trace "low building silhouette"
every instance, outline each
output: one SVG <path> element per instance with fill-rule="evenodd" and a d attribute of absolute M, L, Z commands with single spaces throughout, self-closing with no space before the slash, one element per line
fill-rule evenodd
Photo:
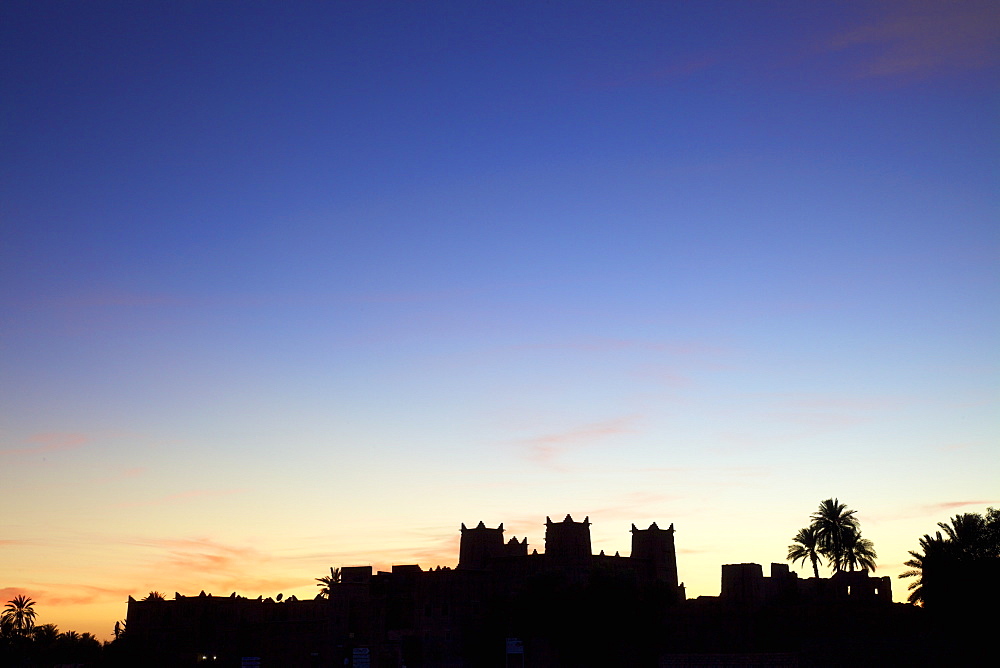
<path fill-rule="evenodd" d="M 770 563 L 770 577 L 764 577 L 762 566 L 754 563 L 723 564 L 720 600 L 727 603 L 744 605 L 787 604 L 801 602 L 813 603 L 828 602 L 852 602 L 862 604 L 891 604 L 891 577 L 872 577 L 865 571 L 841 571 L 828 578 L 799 578 L 797 573 L 791 571 L 786 563 Z"/>

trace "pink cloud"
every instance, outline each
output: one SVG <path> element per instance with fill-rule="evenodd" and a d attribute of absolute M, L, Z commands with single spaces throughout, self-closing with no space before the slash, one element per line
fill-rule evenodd
<path fill-rule="evenodd" d="M 34 543 L 27 541 L 12 539 L 0 539 L 0 547 L 2 547 L 32 545 Z"/>
<path fill-rule="evenodd" d="M 953 512 L 964 508 L 966 512 L 976 512 L 981 513 L 985 511 L 986 507 L 1000 504 L 1000 499 L 989 500 L 946 501 L 918 506 L 907 507 L 894 514 L 884 514 L 877 516 L 867 516 L 866 521 L 870 520 L 875 523 L 924 518 L 929 522 L 927 530 L 937 529 L 935 522 L 946 521 Z M 933 528 L 930 524 L 934 524 Z"/>
<path fill-rule="evenodd" d="M 86 308 L 103 307 L 138 307 L 161 306 L 175 306 L 187 303 L 183 299 L 168 295 L 157 295 L 137 293 L 108 293 L 82 297 L 69 305 Z"/>
<path fill-rule="evenodd" d="M 235 488 L 233 489 L 211 490 L 188 490 L 166 495 L 149 501 L 141 502 L 124 502 L 116 505 L 119 507 L 138 507 L 154 505 L 168 504 L 176 502 L 184 502 L 196 499 L 227 496 L 244 493 L 249 490 L 242 488 Z M 140 473 L 145 470 L 141 468 Z"/>
<path fill-rule="evenodd" d="M 711 551 L 706 549 L 682 548 L 677 548 L 676 552 L 680 554 L 691 555 L 700 555 L 706 553 Z"/>
<path fill-rule="evenodd" d="M 941 502 L 923 506 L 923 509 L 929 514 L 933 514 L 943 512 L 949 512 L 961 508 L 966 508 L 970 506 L 975 506 L 984 509 L 997 501 L 987 500 L 977 500 L 973 501 L 961 501 Z"/>
<path fill-rule="evenodd" d="M 672 369 L 655 365 L 644 365 L 634 371 L 636 376 L 653 380 L 675 389 L 691 387 L 695 384 L 693 378 L 678 373 Z"/>
<path fill-rule="evenodd" d="M 425 539 L 423 546 L 397 549 L 382 549 L 374 551 L 367 559 L 374 559 L 378 568 L 390 568 L 392 564 L 418 564 L 425 569 L 440 566 L 454 567 L 457 563 L 459 554 L 459 537 L 457 533 Z M 510 532 L 505 532 L 505 540 L 511 537 Z"/>
<path fill-rule="evenodd" d="M 8 601 L 16 596 L 22 595 L 31 598 L 36 604 L 36 610 L 65 605 L 83 605 L 101 601 L 123 601 L 130 593 L 128 589 L 99 587 L 75 583 L 50 584 L 29 589 L 18 587 L 8 587 L 0 589 L 0 601 Z"/>
<path fill-rule="evenodd" d="M 896 408 L 904 406 L 907 402 L 899 397 L 857 397 L 817 394 L 797 394 L 778 397 L 786 406 L 797 409 L 818 410 L 840 410 L 869 411 Z"/>
<path fill-rule="evenodd" d="M 83 605 L 103 601 L 124 601 L 131 592 L 131 589 L 99 587 L 89 585 L 65 583 L 61 584 L 48 585 L 50 589 L 40 592 L 38 597 L 39 605 Z"/>
<path fill-rule="evenodd" d="M 721 444 L 726 442 L 742 447 L 758 447 L 763 445 L 794 441 L 843 430 L 880 419 L 890 412 L 907 406 L 912 401 L 904 397 L 858 397 L 820 394 L 764 394 L 766 395 L 746 395 L 746 405 L 761 404 L 756 414 L 767 419 L 767 425 L 754 432 L 746 431 L 728 431 L 717 434 Z"/>
<path fill-rule="evenodd" d="M 527 448 L 526 454 L 527 458 L 538 463 L 550 466 L 555 466 L 555 460 L 558 456 L 571 449 L 592 443 L 609 437 L 636 431 L 632 425 L 641 416 L 631 415 L 600 422 L 587 424 L 568 430 L 520 440 L 519 443 Z"/>
<path fill-rule="evenodd" d="M 0 589 L 0 602 L 6 602 L 18 596 L 26 596 L 34 600 L 36 595 L 35 591 L 17 587 L 4 587 Z"/>
<path fill-rule="evenodd" d="M 823 50 L 843 52 L 855 56 L 851 71 L 854 78 L 904 78 L 919 79 L 954 71 L 977 69 L 995 65 L 998 59 L 997 43 L 1000 38 L 1000 5 L 992 0 L 956 2 L 922 2 L 908 0 L 904 2 L 886 3 L 886 12 L 872 22 L 837 35 L 823 46 Z"/>
<path fill-rule="evenodd" d="M 677 500 L 680 496 L 651 492 L 637 491 L 625 495 L 619 503 L 590 510 L 589 515 L 593 518 L 600 518 L 603 522 L 620 521 L 632 522 L 637 516 L 646 517 L 650 513 L 650 508 L 661 507 L 668 502 Z M 657 520 L 664 528 L 669 525 L 669 519 L 665 517 Z"/>
<path fill-rule="evenodd" d="M 121 480 L 137 478 L 142 476 L 148 471 L 147 467 L 130 467 L 132 468 L 123 469 L 117 473 L 100 479 L 100 482 L 105 483 Z"/>
<path fill-rule="evenodd" d="M 964 450 L 975 446 L 979 444 L 972 442 L 961 442 L 940 446 L 938 449 L 946 452 Z"/>
<path fill-rule="evenodd" d="M 809 428 L 807 432 L 799 432 L 795 437 L 818 434 L 853 426 L 871 421 L 871 417 L 833 413 L 780 412 L 775 412 L 768 415 L 776 421 L 794 424 Z"/>
<path fill-rule="evenodd" d="M 170 501 L 185 500 L 209 497 L 225 496 L 242 493 L 248 490 L 240 488 L 241 489 L 213 490 L 190 490 L 168 495 L 162 498 L 163 501 Z"/>
<path fill-rule="evenodd" d="M 228 545 L 206 538 L 189 538 L 185 539 L 133 540 L 129 542 L 155 549 L 160 558 L 151 567 L 151 575 L 146 576 L 146 585 L 126 593 L 133 595 L 141 595 L 150 588 L 174 591 L 223 591 L 227 594 L 232 591 L 249 592 L 255 596 L 261 592 L 295 588 L 309 583 L 308 578 L 262 577 L 256 574 L 264 572 L 277 561 L 273 556 L 250 546 Z"/>
<path fill-rule="evenodd" d="M 450 300 L 460 297 L 464 297 L 473 294 L 471 290 L 451 290 L 447 291 L 405 292 L 361 293 L 343 298 L 345 301 L 359 303 L 420 303 Z"/>
<path fill-rule="evenodd" d="M 680 356 L 705 355 L 717 355 L 727 351 L 719 347 L 699 341 L 673 341 L 669 342 L 647 341 L 632 339 L 595 338 L 587 340 L 551 343 L 525 344 L 512 346 L 512 348 L 522 350 L 543 350 L 556 349 L 577 350 L 599 352 L 610 352 L 622 350 L 641 350 L 658 351 Z"/>
<path fill-rule="evenodd" d="M 91 438 L 86 435 L 78 433 L 55 432 L 34 433 L 23 441 L 29 445 L 21 447 L 9 448 L 0 450 L 0 454 L 37 454 L 60 451 L 81 447 L 91 442 Z"/>

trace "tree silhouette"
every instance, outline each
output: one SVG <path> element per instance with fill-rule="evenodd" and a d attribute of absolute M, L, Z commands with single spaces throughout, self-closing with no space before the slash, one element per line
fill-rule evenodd
<path fill-rule="evenodd" d="M 856 511 L 850 510 L 835 497 L 821 502 L 817 511 L 811 516 L 812 520 L 811 526 L 816 530 L 821 548 L 822 553 L 828 558 L 836 573 L 844 570 L 848 562 L 846 558 L 846 547 L 852 540 L 852 536 L 859 532 L 858 521 L 854 516 Z"/>
<path fill-rule="evenodd" d="M 940 532 L 936 532 L 935 537 L 927 534 L 920 538 L 919 542 L 922 553 L 915 551 L 908 551 L 912 558 L 903 563 L 911 569 L 898 575 L 899 578 L 905 578 L 916 577 L 914 581 L 909 584 L 908 589 L 910 593 L 907 600 L 911 604 L 923 606 L 925 603 L 923 583 L 923 572 L 926 562 L 936 560 L 947 550 Z"/>
<path fill-rule="evenodd" d="M 329 598 L 331 592 L 332 586 L 341 582 L 341 572 L 340 568 L 336 568 L 330 567 L 330 576 L 324 576 L 320 578 L 315 578 L 318 582 L 317 586 L 322 587 L 319 596 L 321 598 Z"/>
<path fill-rule="evenodd" d="M 44 645 L 50 645 L 55 642 L 59 635 L 59 632 L 57 626 L 53 624 L 46 624 L 34 627 L 31 634 L 34 641 L 37 643 Z"/>
<path fill-rule="evenodd" d="M 862 537 L 859 529 L 844 533 L 843 539 L 842 552 L 840 556 L 840 570 L 847 570 L 852 571 L 859 569 L 865 571 L 875 571 L 875 559 L 877 558 L 872 541 Z"/>
<path fill-rule="evenodd" d="M 800 561 L 804 564 L 808 562 L 812 565 L 815 577 L 819 578 L 818 566 L 821 562 L 821 549 L 817 530 L 812 526 L 801 529 L 793 539 L 793 544 L 789 546 L 788 551 L 787 559 L 795 563 Z"/>
<path fill-rule="evenodd" d="M 856 511 L 849 509 L 835 497 L 821 502 L 817 510 L 810 517 L 811 521 L 808 527 L 799 530 L 788 549 L 787 559 L 793 562 L 811 563 L 815 577 L 819 578 L 818 566 L 825 558 L 835 573 L 858 570 L 874 570 L 877 556 L 872 541 L 862 537 Z"/>
<path fill-rule="evenodd" d="M 161 601 L 165 600 L 165 595 L 159 591 L 153 590 L 155 591 L 150 591 L 148 595 L 140 600 L 149 601 Z"/>
<path fill-rule="evenodd" d="M 951 518 L 950 524 L 938 523 L 939 527 L 945 532 L 946 540 L 951 546 L 955 554 L 971 558 L 991 556 L 997 547 L 989 545 L 986 534 L 987 522 L 983 516 L 977 513 L 964 513 Z M 989 511 L 998 512 L 991 508 Z"/>
<path fill-rule="evenodd" d="M 983 595 L 983 585 L 996 587 L 995 573 L 1000 567 L 1000 510 L 990 507 L 984 516 L 977 513 L 964 513 L 951 518 L 949 523 L 938 522 L 939 530 L 932 535 L 926 534 L 919 539 L 920 551 L 908 551 L 912 558 L 904 563 L 911 569 L 900 574 L 899 578 L 916 578 L 909 586 L 908 602 L 915 604 L 957 608 L 966 605 L 977 594 Z"/>
<path fill-rule="evenodd" d="M 0 619 L 15 635 L 26 636 L 30 633 L 34 626 L 34 622 L 37 614 L 34 608 L 34 601 L 28 597 L 23 595 L 18 595 L 7 603 Z"/>

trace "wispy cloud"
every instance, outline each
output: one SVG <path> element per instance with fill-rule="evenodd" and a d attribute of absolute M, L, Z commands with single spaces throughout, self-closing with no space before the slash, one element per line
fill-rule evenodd
<path fill-rule="evenodd" d="M 264 563 L 272 560 L 259 551 L 251 547 L 227 545 L 209 539 L 197 538 L 195 539 L 166 539 L 153 542 L 167 551 L 169 555 L 166 559 L 171 566 L 187 571 L 207 571 L 214 572 L 224 568 L 237 568 L 250 563 Z"/>
<path fill-rule="evenodd" d="M 101 478 L 100 482 L 104 483 L 137 478 L 145 475 L 148 471 L 148 467 L 130 467 L 132 468 L 123 469 L 112 475 Z"/>
<path fill-rule="evenodd" d="M 695 381 L 689 376 L 678 372 L 674 369 L 666 366 L 646 364 L 639 367 L 633 371 L 635 376 L 642 379 L 651 380 L 673 389 L 689 388 L 695 385 Z"/>
<path fill-rule="evenodd" d="M 866 521 L 871 520 L 875 523 L 889 522 L 901 520 L 910 520 L 916 518 L 925 518 L 931 524 L 941 521 L 946 521 L 951 514 L 956 511 L 973 512 L 983 512 L 986 507 L 1000 504 L 1000 499 L 987 500 L 968 500 L 944 501 L 928 504 L 909 506 L 893 512 L 867 516 Z M 933 527 L 928 525 L 926 530 L 936 529 L 936 523 Z"/>
<path fill-rule="evenodd" d="M 939 446 L 938 450 L 946 452 L 965 450 L 978 445 L 980 443 L 972 442 L 961 442 L 957 443 L 952 443 L 945 445 Z"/>
<path fill-rule="evenodd" d="M 244 488 L 226 489 L 212 490 L 208 489 L 188 490 L 165 495 L 148 501 L 128 502 L 117 504 L 117 507 L 138 507 L 179 503 L 200 499 L 222 497 L 245 493 L 250 490 Z"/>
<path fill-rule="evenodd" d="M 46 583 L 35 587 L 8 587 L 0 589 L 0 601 L 7 601 L 16 596 L 21 595 L 26 596 L 35 601 L 37 608 L 72 605 L 84 605 L 97 602 L 108 601 L 123 601 L 131 593 L 128 589 L 101 587 L 76 583 Z"/>
<path fill-rule="evenodd" d="M 778 399 L 791 408 L 809 410 L 840 410 L 869 411 L 896 408 L 906 405 L 907 400 L 896 397 L 861 397 L 820 394 L 790 394 L 788 395 L 779 395 Z"/>
<path fill-rule="evenodd" d="M 654 492 L 636 491 L 622 496 L 620 502 L 593 509 L 589 512 L 591 517 L 600 519 L 607 522 L 624 520 L 633 521 L 637 517 L 646 517 L 650 515 L 650 511 L 680 498 L 680 495 L 672 495 Z M 665 528 L 670 524 L 668 522 L 661 528 Z M 655 521 L 662 523 L 663 519 Z"/>
<path fill-rule="evenodd" d="M 40 454 L 67 450 L 81 447 L 90 443 L 92 438 L 84 434 L 67 432 L 44 432 L 34 434 L 26 438 L 20 447 L 11 447 L 0 450 L 0 454 Z"/>
<path fill-rule="evenodd" d="M 0 547 L 13 547 L 20 546 L 33 545 L 34 543 L 30 541 L 21 540 L 13 539 L 0 539 Z"/>
<path fill-rule="evenodd" d="M 633 424 L 642 416 L 630 415 L 604 421 L 586 424 L 566 430 L 523 439 L 517 441 L 525 450 L 526 459 L 542 465 L 558 468 L 557 458 L 567 451 L 618 435 L 637 432 Z"/>
<path fill-rule="evenodd" d="M 229 496 L 230 495 L 243 493 L 248 490 L 243 488 L 235 489 L 213 490 L 189 490 L 167 495 L 161 499 L 165 502 L 178 501 L 184 501 L 209 497 Z"/>
<path fill-rule="evenodd" d="M 703 355 L 715 355 L 727 352 L 722 348 L 702 341 L 653 341 L 634 339 L 604 338 L 593 338 L 581 340 L 526 344 L 510 346 L 514 349 L 525 350 L 545 350 L 556 349 L 575 350 L 593 352 L 610 352 L 626 350 L 644 350 L 662 352 L 680 356 Z"/>
<path fill-rule="evenodd" d="M 4 587 L 0 589 L 0 601 L 6 602 L 18 596 L 25 596 L 34 599 L 37 594 L 35 590 L 18 587 Z"/>
<path fill-rule="evenodd" d="M 176 306 L 189 304 L 190 300 L 171 295 L 117 292 L 86 295 L 71 302 L 65 302 L 65 305 L 86 308 L 117 307 L 126 307 L 130 308 L 143 307 Z"/>
<path fill-rule="evenodd" d="M 741 448 L 753 448 L 797 441 L 840 431 L 882 419 L 912 404 L 914 400 L 908 397 L 876 397 L 818 394 L 782 394 L 745 395 L 744 402 L 755 418 L 765 418 L 763 426 L 750 427 L 754 430 L 731 430 L 718 432 L 717 437 L 723 451 L 728 451 L 733 446 Z"/>
<path fill-rule="evenodd" d="M 145 588 L 176 591 L 183 593 L 200 591 L 229 593 L 235 591 L 255 596 L 262 593 L 293 589 L 309 583 L 301 577 L 261 576 L 260 573 L 273 573 L 280 559 L 274 555 L 249 545 L 226 544 L 207 537 L 156 539 L 135 538 L 124 542 L 152 549 L 156 558 L 149 564 L 148 574 L 135 580 L 145 580 Z M 141 587 L 128 593 L 136 595 Z"/>
<path fill-rule="evenodd" d="M 380 567 L 389 567 L 393 564 L 417 564 L 425 568 L 432 568 L 436 566 L 454 566 L 457 562 L 459 551 L 459 535 L 453 532 L 449 532 L 444 535 L 439 534 L 433 537 L 426 537 L 413 547 L 380 549 L 377 552 Z"/>
<path fill-rule="evenodd" d="M 921 506 L 925 513 L 930 514 L 945 512 L 950 512 L 962 508 L 967 508 L 974 506 L 983 509 L 988 506 L 998 502 L 995 500 L 971 500 L 969 501 L 956 501 L 942 502 Z"/>
<path fill-rule="evenodd" d="M 103 601 L 124 601 L 131 592 L 129 588 L 113 588 L 71 583 L 48 585 L 49 588 L 39 594 L 39 603 L 46 605 L 80 605 Z"/>
<path fill-rule="evenodd" d="M 919 79 L 950 72 L 983 68 L 996 64 L 1000 55 L 1000 4 L 992 0 L 955 2 L 905 0 L 907 1 L 886 3 L 882 15 L 869 23 L 836 35 L 823 45 L 822 50 L 841 52 L 854 58 L 849 68 L 854 78 L 900 78 Z"/>

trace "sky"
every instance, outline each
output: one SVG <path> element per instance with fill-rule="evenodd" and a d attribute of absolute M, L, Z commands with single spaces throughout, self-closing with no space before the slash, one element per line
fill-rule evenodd
<path fill-rule="evenodd" d="M 919 538 L 953 515 L 1000 504 L 1000 211 L 998 117 L 1000 6 L 992 2 L 229 2 L 3 1 L 0 9 L 0 416 L 0 600 L 24 593 L 36 601 L 37 621 L 108 638 L 130 595 L 165 592 L 312 597 L 330 566 L 416 564 L 455 566 L 460 523 L 498 525 L 544 552 L 544 518 L 589 517 L 595 551 L 629 553 L 631 524 L 675 524 L 679 571 L 689 597 L 719 594 L 721 564 L 783 562 L 791 539 L 823 499 L 836 497 L 855 510 L 899 601 L 908 582 L 895 579 Z"/>

